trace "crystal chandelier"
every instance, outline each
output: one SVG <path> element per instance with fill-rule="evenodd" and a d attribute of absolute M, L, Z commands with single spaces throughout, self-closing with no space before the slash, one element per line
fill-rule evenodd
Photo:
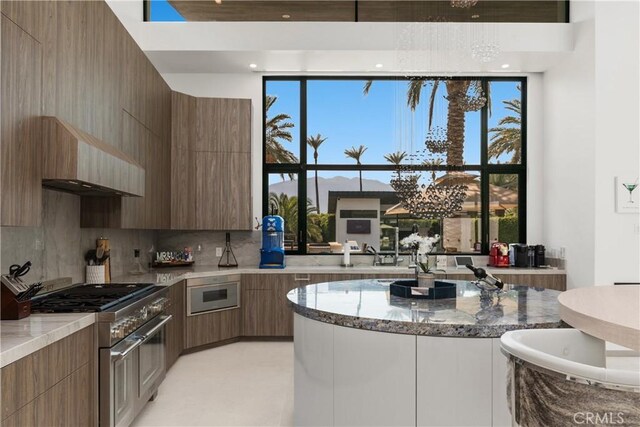
<path fill-rule="evenodd" d="M 485 106 L 487 102 L 487 98 L 479 84 L 472 84 L 467 92 L 459 101 L 462 107 L 466 112 L 477 111 L 481 109 Z"/>
<path fill-rule="evenodd" d="M 451 144 L 451 141 L 449 141 L 446 130 L 440 126 L 436 126 L 427 132 L 425 143 L 426 148 L 432 153 L 442 154 L 446 153 Z"/>
<path fill-rule="evenodd" d="M 451 7 L 458 8 L 470 8 L 474 6 L 478 3 L 478 0 L 452 0 L 450 1 Z"/>
<path fill-rule="evenodd" d="M 498 56 L 500 52 L 500 48 L 494 43 L 476 43 L 471 46 L 471 54 L 473 58 L 481 62 L 486 63 L 493 61 Z"/>
<path fill-rule="evenodd" d="M 398 171 L 396 177 L 393 178 L 390 183 L 392 187 L 397 193 L 401 201 L 401 205 L 415 217 L 422 219 L 440 219 L 452 217 L 458 212 L 462 210 L 468 186 L 461 184 L 446 185 L 441 183 L 436 183 L 435 171 L 431 171 L 431 181 L 428 185 L 424 183 L 419 185 L 421 175 L 411 171 L 405 173 Z"/>

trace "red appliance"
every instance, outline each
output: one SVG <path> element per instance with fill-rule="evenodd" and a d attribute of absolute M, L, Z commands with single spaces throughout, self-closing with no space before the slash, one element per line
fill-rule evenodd
<path fill-rule="evenodd" d="M 493 267 L 510 267 L 509 253 L 508 255 L 509 249 L 506 243 L 499 242 L 495 242 L 491 244 L 490 250 L 489 261 L 489 265 Z"/>

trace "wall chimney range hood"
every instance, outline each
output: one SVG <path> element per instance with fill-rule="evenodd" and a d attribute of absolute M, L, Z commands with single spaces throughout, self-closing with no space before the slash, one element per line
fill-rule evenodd
<path fill-rule="evenodd" d="M 43 186 L 84 196 L 136 196 L 143 197 L 145 193 L 145 170 L 141 165 L 120 150 L 56 117 L 43 117 Z"/>

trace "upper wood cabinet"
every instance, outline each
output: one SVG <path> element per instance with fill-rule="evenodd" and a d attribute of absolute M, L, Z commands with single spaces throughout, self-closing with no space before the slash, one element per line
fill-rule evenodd
<path fill-rule="evenodd" d="M 97 227 L 162 229 L 170 227 L 170 194 L 171 92 L 167 84 L 104 1 L 2 1 L 1 84 L 3 106 L 1 115 L 2 183 L 3 201 L 0 222 L 4 225 L 36 226 L 40 224 L 42 192 L 42 160 L 39 148 L 41 116 L 57 117 L 130 155 L 146 169 L 146 196 L 140 199 L 86 198 L 81 205 L 81 227 Z"/>
<path fill-rule="evenodd" d="M 244 99 L 197 98 L 173 91 L 172 98 L 171 145 L 171 228 L 177 229 L 226 230 L 250 230 L 252 226 L 251 183 L 251 100 Z"/>
<path fill-rule="evenodd" d="M 21 226 L 36 226 L 41 224 L 42 192 L 42 155 L 38 145 L 41 139 L 41 124 L 39 118 L 41 113 L 42 71 L 42 45 L 10 20 L 2 15 L 1 20 L 1 85 L 0 94 L 2 104 L 0 123 L 1 159 L 2 165 L 1 188 L 2 200 L 0 225 Z"/>

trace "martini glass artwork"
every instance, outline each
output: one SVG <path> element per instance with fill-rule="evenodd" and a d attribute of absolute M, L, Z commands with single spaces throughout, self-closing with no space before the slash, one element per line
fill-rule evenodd
<path fill-rule="evenodd" d="M 638 185 L 637 181 L 636 183 L 630 184 L 623 183 L 623 186 L 628 190 L 629 194 L 629 198 L 628 202 L 631 203 L 635 203 L 632 198 L 632 194 L 635 189 L 636 189 Z"/>

